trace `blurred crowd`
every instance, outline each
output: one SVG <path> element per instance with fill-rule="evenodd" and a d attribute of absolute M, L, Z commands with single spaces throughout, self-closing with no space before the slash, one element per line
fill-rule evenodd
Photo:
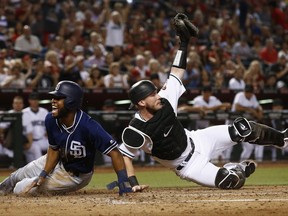
<path fill-rule="evenodd" d="M 223 110 L 246 111 L 257 121 L 263 122 L 262 109 L 255 96 L 254 92 L 264 91 L 280 92 L 288 89 L 288 1 L 278 0 L 129 0 L 1 0 L 0 11 L 0 90 L 4 88 L 18 88 L 36 91 L 40 89 L 52 89 L 60 80 L 71 80 L 88 89 L 115 88 L 128 89 L 134 83 L 142 79 L 149 79 L 160 89 L 168 77 L 172 62 L 178 47 L 178 39 L 171 26 L 170 20 L 178 12 L 183 12 L 199 29 L 199 38 L 193 38 L 190 42 L 186 69 L 183 82 L 187 89 L 201 89 L 201 94 L 193 100 L 195 106 L 189 106 L 186 101 L 179 104 L 179 112 L 186 111 L 199 112 L 202 116 L 212 111 Z M 237 101 L 235 96 L 234 101 L 221 101 L 213 95 L 213 90 L 220 89 L 238 90 L 243 96 L 245 102 Z M 211 122 L 204 120 L 198 120 L 190 129 L 199 129 L 209 126 Z M 279 127 L 286 127 L 288 122 L 282 122 Z M 283 105 L 281 101 L 281 110 Z"/>
<path fill-rule="evenodd" d="M 166 1 L 146 0 L 81 0 L 2 0 L 0 8 L 0 88 L 49 88 L 54 86 L 58 81 L 66 79 L 75 81 L 85 88 L 127 88 L 140 79 L 152 79 L 160 88 L 167 78 L 172 59 L 178 43 L 175 33 L 171 29 L 170 20 L 178 11 L 186 14 L 200 30 L 198 39 L 191 40 L 187 70 L 183 81 L 187 88 L 199 88 L 209 83 L 214 88 L 244 89 L 245 84 L 251 84 L 257 90 L 269 89 L 276 90 L 287 88 L 288 70 L 288 6 L 287 1 L 266 0 L 253 1 L 243 0 L 211 0 L 207 1 L 193 0 Z"/>

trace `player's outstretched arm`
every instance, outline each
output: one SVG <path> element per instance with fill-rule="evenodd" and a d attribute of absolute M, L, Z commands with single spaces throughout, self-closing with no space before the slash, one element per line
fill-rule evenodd
<path fill-rule="evenodd" d="M 187 48 L 191 37 L 197 37 L 198 35 L 198 28 L 192 24 L 186 15 L 181 13 L 178 13 L 172 20 L 172 26 L 176 32 L 176 35 L 178 35 L 180 39 L 180 46 L 178 51 L 177 52 L 172 65 L 171 72 L 173 74 L 179 78 L 180 79 L 182 79 L 184 72 L 186 68 L 187 54 Z"/>
<path fill-rule="evenodd" d="M 124 156 L 123 155 L 126 168 L 129 181 L 130 184 L 132 188 L 133 193 L 134 192 L 141 192 L 150 187 L 147 185 L 140 185 L 137 178 L 135 174 L 135 170 L 133 164 L 132 159 L 126 156 Z"/>
<path fill-rule="evenodd" d="M 118 179 L 118 181 L 113 182 L 107 186 L 108 189 L 112 189 L 116 186 L 120 187 L 119 188 L 119 195 L 124 195 L 122 194 L 132 192 L 132 188 L 129 182 L 125 165 L 123 157 L 119 150 L 116 148 L 115 148 L 111 151 L 110 151 L 108 155 L 110 156 L 112 160 L 112 164 L 115 171 L 117 175 Z"/>

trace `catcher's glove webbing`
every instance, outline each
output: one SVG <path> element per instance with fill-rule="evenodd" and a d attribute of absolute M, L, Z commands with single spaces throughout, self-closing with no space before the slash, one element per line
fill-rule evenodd
<path fill-rule="evenodd" d="M 179 13 L 173 18 L 172 23 L 172 25 L 174 28 L 176 32 L 176 33 L 180 38 L 181 42 L 189 42 L 190 37 L 197 37 L 199 32 L 198 28 L 191 23 L 186 15 L 181 13 Z"/>

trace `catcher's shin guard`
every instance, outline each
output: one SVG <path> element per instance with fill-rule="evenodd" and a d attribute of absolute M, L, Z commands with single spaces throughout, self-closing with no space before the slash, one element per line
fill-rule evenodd
<path fill-rule="evenodd" d="M 284 138 L 288 137 L 287 136 L 287 130 L 281 132 L 273 128 L 266 125 L 261 124 L 251 121 L 249 121 L 249 122 L 251 126 L 252 130 L 251 134 L 244 139 L 244 141 L 254 144 L 263 145 L 273 145 L 277 147 L 284 147 Z"/>
<path fill-rule="evenodd" d="M 244 171 L 240 168 L 238 167 L 236 167 L 232 169 L 222 168 L 220 168 L 216 176 L 215 181 L 215 186 L 221 189 L 238 189 L 242 187 L 245 183 L 245 179 L 246 180 Z"/>
<path fill-rule="evenodd" d="M 264 145 L 273 145 L 277 147 L 281 148 L 285 147 L 285 142 L 287 142 L 287 146 L 288 144 L 288 132 L 287 128 L 286 130 L 282 132 L 275 129 L 266 125 L 260 124 L 253 121 L 248 121 L 246 118 L 240 117 L 233 121 L 233 124 L 228 127 L 229 133 L 232 141 L 237 142 L 248 142 L 253 144 Z M 287 141 L 284 141 L 284 139 L 287 140 Z"/>

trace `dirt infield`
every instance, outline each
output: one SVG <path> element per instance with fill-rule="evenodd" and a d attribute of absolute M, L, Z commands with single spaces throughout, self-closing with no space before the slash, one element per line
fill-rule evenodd
<path fill-rule="evenodd" d="M 120 197 L 113 192 L 105 190 L 82 190 L 78 192 L 67 195 L 57 196 L 20 196 L 10 195 L 0 197 L 0 216 L 27 215 L 31 216 L 36 215 L 46 216 L 57 215 L 78 215 L 97 215 L 101 216 L 112 215 L 163 215 L 167 216 L 186 215 L 244 215 L 259 215 L 263 216 L 268 215 L 287 215 L 288 205 L 288 186 L 247 186 L 240 190 L 222 190 L 199 187 L 183 188 L 154 188 L 144 192 Z"/>
<path fill-rule="evenodd" d="M 183 188 L 162 188 L 160 189 L 154 188 L 144 192 L 121 197 L 112 192 L 101 190 L 93 191 L 81 191 L 68 195 L 48 197 L 40 196 L 35 197 L 27 196 L 20 196 L 11 195 L 0 197 L 1 202 L 0 207 L 0 215 L 24 215 L 44 215 L 65 215 L 69 216 L 96 215 L 102 216 L 111 215 L 149 215 L 174 216 L 179 215 L 183 216 L 188 215 L 245 215 L 274 215 L 287 215 L 288 205 L 288 186 L 250 186 L 242 189 L 233 191 L 229 190 L 225 190 L 209 189 L 201 187 Z"/>
<path fill-rule="evenodd" d="M 250 215 L 256 216 L 287 215 L 288 207 L 288 184 L 281 186 L 246 186 L 239 190 L 226 190 L 212 189 L 199 186 L 180 188 L 151 188 L 146 191 L 141 193 L 131 194 L 121 197 L 118 196 L 116 191 L 98 190 L 89 189 L 76 192 L 68 195 L 54 196 L 18 196 L 14 195 L 0 196 L 0 216 L 24 215 L 31 216 L 38 215 L 45 216 L 60 215 L 73 216 L 92 215 L 90 216 L 122 215 L 131 216 L 129 215 L 146 216 L 154 215 L 169 216 L 203 215 L 208 216 L 239 215 L 243 216 Z"/>

